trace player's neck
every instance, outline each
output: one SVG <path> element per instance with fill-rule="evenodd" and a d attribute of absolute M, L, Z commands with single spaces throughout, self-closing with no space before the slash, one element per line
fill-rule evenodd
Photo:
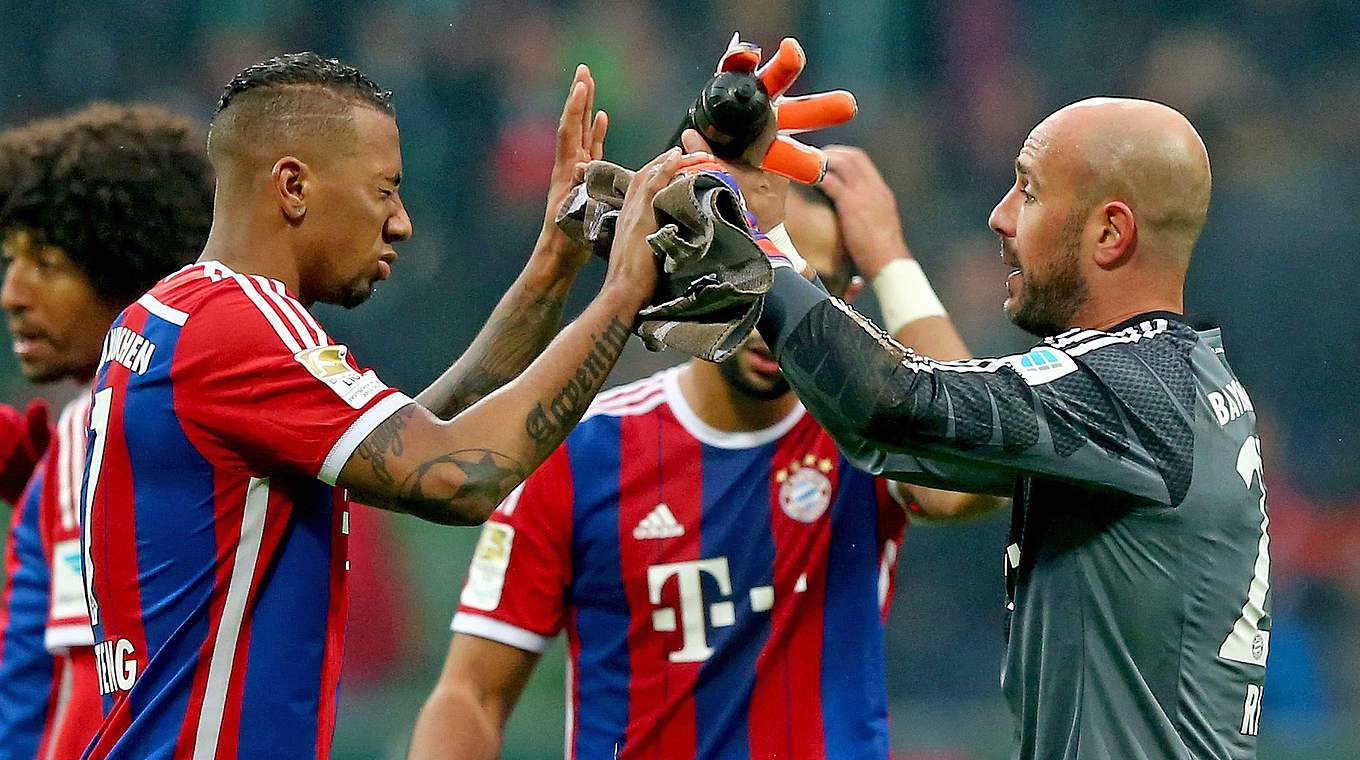
<path fill-rule="evenodd" d="M 1116 308 L 1109 308 L 1087 315 L 1078 315 L 1073 321 L 1073 326 L 1090 329 L 1107 330 L 1140 315 L 1155 312 L 1170 312 L 1178 314 L 1184 314 L 1183 299 L 1164 298 L 1147 300 L 1137 303 L 1121 304 Z"/>
<path fill-rule="evenodd" d="M 1103 287 L 1093 288 L 1090 299 L 1073 315 L 1072 326 L 1090 329 L 1106 330 L 1142 314 L 1161 311 L 1184 314 L 1183 281 L 1163 277 L 1139 276 L 1135 274 L 1108 283 Z"/>
<path fill-rule="evenodd" d="M 684 367 L 679 374 L 679 388 L 690 408 L 703 422 L 718 430 L 729 432 L 760 430 L 771 427 L 787 417 L 799 402 L 792 391 L 770 400 L 753 399 L 740 393 L 722 378 L 715 365 L 695 360 Z"/>
<path fill-rule="evenodd" d="M 285 236 L 252 218 L 248 213 L 235 213 L 234 209 L 225 209 L 219 204 L 215 206 L 212 226 L 199 261 L 217 261 L 234 271 L 243 274 L 260 275 L 283 282 L 290 292 L 300 295 L 300 272 L 298 258 L 288 249 Z"/>

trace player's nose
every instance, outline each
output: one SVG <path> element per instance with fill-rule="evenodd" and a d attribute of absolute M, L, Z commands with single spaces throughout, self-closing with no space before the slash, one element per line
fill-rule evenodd
<path fill-rule="evenodd" d="M 3 283 L 0 287 L 0 308 L 7 312 L 13 313 L 24 309 L 31 305 L 30 301 L 31 289 L 23 272 L 23 263 L 16 260 L 5 269 L 3 277 Z"/>
<path fill-rule="evenodd" d="M 1013 187 L 996 205 L 990 213 L 988 221 L 989 227 L 1001 237 L 1015 237 L 1015 215 L 1010 206 L 1009 202 L 1016 193 Z"/>
<path fill-rule="evenodd" d="M 413 233 L 413 223 L 403 203 L 399 201 L 395 214 L 389 217 L 384 227 L 384 242 L 391 243 L 406 241 Z"/>

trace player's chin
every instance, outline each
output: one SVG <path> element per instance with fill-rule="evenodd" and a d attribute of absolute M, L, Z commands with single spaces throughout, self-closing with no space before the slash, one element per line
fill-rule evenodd
<path fill-rule="evenodd" d="M 1010 294 L 1003 302 L 1002 306 L 1004 315 L 1014 323 L 1022 310 L 1022 306 L 1018 294 Z"/>
<path fill-rule="evenodd" d="M 779 370 L 770 371 L 757 369 L 748 364 L 742 368 L 743 382 L 744 389 L 750 397 L 764 400 L 777 398 L 788 392 L 789 388 L 788 382 Z"/>
<path fill-rule="evenodd" d="M 20 373 L 29 383 L 38 384 L 53 383 L 64 379 L 72 374 L 58 363 L 46 359 L 26 358 L 19 358 L 18 363 Z"/>
<path fill-rule="evenodd" d="M 354 285 L 343 293 L 338 301 L 338 305 L 346 309 L 352 309 L 357 307 L 365 302 L 373 295 L 375 289 L 376 281 L 371 279 Z"/>

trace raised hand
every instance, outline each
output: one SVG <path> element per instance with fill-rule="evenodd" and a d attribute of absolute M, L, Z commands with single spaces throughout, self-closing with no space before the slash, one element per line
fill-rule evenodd
<path fill-rule="evenodd" d="M 712 146 L 717 156 L 730 160 L 739 159 L 765 170 L 808 185 L 820 180 L 826 170 L 826 158 L 820 150 L 793 139 L 794 134 L 844 123 L 856 114 L 857 105 L 852 93 L 842 90 L 786 98 L 786 92 L 806 65 L 806 57 L 799 43 L 793 38 L 785 38 L 777 51 L 764 66 L 759 66 L 761 55 L 760 47 L 740 41 L 739 35 L 734 35 L 714 74 L 691 110 L 685 126 L 696 128 Z"/>
<path fill-rule="evenodd" d="M 608 115 L 603 111 L 594 111 L 595 83 L 587 65 L 581 63 L 577 68 L 558 126 L 555 158 L 550 180 L 544 223 L 538 245 L 555 247 L 559 252 L 569 254 L 568 263 L 578 267 L 590 256 L 590 248 L 573 242 L 555 224 L 556 215 L 567 195 L 579 177 L 579 173 L 588 161 L 602 158 L 604 141 L 608 126 Z"/>
<path fill-rule="evenodd" d="M 835 204 L 844 244 L 856 266 L 865 276 L 872 279 L 889 261 L 911 257 L 903 232 L 895 196 L 865 151 L 855 147 L 835 145 L 824 149 L 829 165 L 820 186 Z"/>
<path fill-rule="evenodd" d="M 639 309 L 647 302 L 655 288 L 657 277 L 657 260 L 646 238 L 659 229 L 652 204 L 656 194 L 667 185 L 681 165 L 681 150 L 673 147 L 651 160 L 634 174 L 626 192 L 615 230 L 604 285 L 615 284 L 626 288 L 630 294 L 636 295 Z"/>

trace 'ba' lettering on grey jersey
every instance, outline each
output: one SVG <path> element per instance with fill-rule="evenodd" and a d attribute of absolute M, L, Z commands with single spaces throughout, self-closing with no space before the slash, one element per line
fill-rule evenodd
<path fill-rule="evenodd" d="M 1132 757 L 1232 760 L 1255 757 L 1265 666 L 1270 644 L 1269 525 L 1255 416 L 1250 400 L 1226 362 L 1218 330 L 1198 332 L 1168 313 L 1146 315 L 1109 331 L 1072 330 L 1044 341 L 1027 355 L 938 363 L 903 349 L 871 323 L 833 299 L 813 305 L 782 342 L 781 365 L 800 396 L 858 465 L 877 474 L 933 486 L 1014 496 L 1011 536 L 1005 555 L 1009 631 L 1002 687 L 1017 719 L 1017 758 L 1043 760 Z"/>

